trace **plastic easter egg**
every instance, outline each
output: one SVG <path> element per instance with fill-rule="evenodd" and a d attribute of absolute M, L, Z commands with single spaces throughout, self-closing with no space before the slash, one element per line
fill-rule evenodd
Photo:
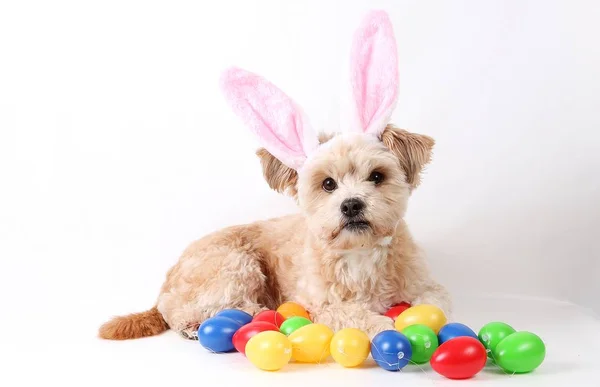
<path fill-rule="evenodd" d="M 401 303 L 393 306 L 385 313 L 385 316 L 392 318 L 394 320 L 396 319 L 398 315 L 399 315 L 407 309 L 411 307 L 412 306 L 408 303 L 404 302 Z"/>
<path fill-rule="evenodd" d="M 251 321 L 255 322 L 260 321 L 265 321 L 273 324 L 279 327 L 281 326 L 281 325 L 285 320 L 285 318 L 279 313 L 273 310 L 267 310 L 261 312 L 254 316 L 253 320 Z"/>
<path fill-rule="evenodd" d="M 252 320 L 252 316 L 249 314 L 241 310 L 235 309 L 226 309 L 217 313 L 216 316 L 220 316 L 227 317 L 236 321 L 243 325 L 250 323 Z"/>
<path fill-rule="evenodd" d="M 464 336 L 454 338 L 439 346 L 431 358 L 430 363 L 433 370 L 442 375 L 450 379 L 467 379 L 473 377 L 483 369 L 487 361 L 486 350 L 479 340 L 468 336 Z"/>
<path fill-rule="evenodd" d="M 257 322 L 252 322 L 243 326 L 238 330 L 235 333 L 232 338 L 233 345 L 238 352 L 245 354 L 245 348 L 247 343 L 252 337 L 261 332 L 266 331 L 279 331 L 279 328 L 275 325 L 265 321 L 255 321 Z"/>
<path fill-rule="evenodd" d="M 295 316 L 289 318 L 284 321 L 280 328 L 280 332 L 288 336 L 295 331 L 300 328 L 304 326 L 312 323 L 312 321 L 304 317 Z"/>
<path fill-rule="evenodd" d="M 347 368 L 359 366 L 366 360 L 370 352 L 370 340 L 367 334 L 356 328 L 345 328 L 335 333 L 330 344 L 330 352 L 334 360 L 339 364 Z"/>
<path fill-rule="evenodd" d="M 407 326 L 419 324 L 428 326 L 430 328 L 437 334 L 442 326 L 446 324 L 447 319 L 443 311 L 438 306 L 423 304 L 410 307 L 398 316 L 395 321 L 395 326 L 396 330 L 401 331 Z"/>
<path fill-rule="evenodd" d="M 295 360 L 299 362 L 312 363 L 317 363 L 321 362 L 329 356 L 330 352 L 330 343 L 334 333 L 330 328 L 322 324 L 308 324 L 296 330 L 288 336 L 292 346 L 292 355 Z"/>
<path fill-rule="evenodd" d="M 242 326 L 238 322 L 227 317 L 219 316 L 215 316 L 203 322 L 198 329 L 198 338 L 201 345 L 205 348 L 212 352 L 218 353 L 225 352 L 229 352 L 235 349 L 232 341 L 234 333 Z"/>
<path fill-rule="evenodd" d="M 493 357 L 496 363 L 507 372 L 516 373 L 526 373 L 532 371 L 542 364 L 545 358 L 546 351 L 544 343 L 540 337 L 530 332 L 522 331 L 510 335 L 498 343 L 493 352 Z"/>
<path fill-rule="evenodd" d="M 407 337 L 398 331 L 392 330 L 387 330 L 381 332 L 374 337 L 371 343 L 371 354 L 376 363 L 382 368 L 389 371 L 397 371 L 405 367 L 411 359 L 412 355 L 412 351 L 410 343 Z"/>
<path fill-rule="evenodd" d="M 472 329 L 465 325 L 460 323 L 448 323 L 441 328 L 438 334 L 439 343 L 440 345 L 453 338 L 466 336 L 471 337 L 478 339 L 477 335 Z"/>
<path fill-rule="evenodd" d="M 275 371 L 279 370 L 289 363 L 292 355 L 292 347 L 288 337 L 277 331 L 265 331 L 257 334 L 251 338 L 246 345 L 245 353 L 248 359 L 257 367 L 262 370 L 269 371 Z"/>
<path fill-rule="evenodd" d="M 478 337 L 487 350 L 488 354 L 488 357 L 492 357 L 493 351 L 500 341 L 517 331 L 509 325 L 502 322 L 490 322 L 482 327 L 478 333 Z"/>
<path fill-rule="evenodd" d="M 300 305 L 294 302 L 286 302 L 278 307 L 277 311 L 286 319 L 296 316 L 302 317 L 306 318 L 310 320 L 310 316 L 306 309 Z"/>
<path fill-rule="evenodd" d="M 401 333 L 407 337 L 411 345 L 412 353 L 411 362 L 418 364 L 423 364 L 429 362 L 433 354 L 438 347 L 438 337 L 432 329 L 424 325 L 417 324 L 409 326 L 403 329 Z"/>

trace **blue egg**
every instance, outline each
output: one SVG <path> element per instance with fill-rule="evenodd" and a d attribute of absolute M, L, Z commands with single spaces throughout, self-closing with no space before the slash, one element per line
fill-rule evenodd
<path fill-rule="evenodd" d="M 387 330 L 381 332 L 374 337 L 371 343 L 371 354 L 376 363 L 382 368 L 389 371 L 398 371 L 408 364 L 412 356 L 412 349 L 408 338 L 400 332 L 393 330 Z"/>
<path fill-rule="evenodd" d="M 227 317 L 221 316 L 215 316 L 203 322 L 198 329 L 198 338 L 201 345 L 210 351 L 215 353 L 230 352 L 235 349 L 232 340 L 234 334 L 242 325 L 236 321 Z"/>
<path fill-rule="evenodd" d="M 251 315 L 241 310 L 235 309 L 224 309 L 216 314 L 216 316 L 218 316 L 227 317 L 236 321 L 243 325 L 245 325 L 251 322 L 253 318 Z"/>
<path fill-rule="evenodd" d="M 438 333 L 438 337 L 439 345 L 441 345 L 445 342 L 457 337 L 461 337 L 465 336 L 472 337 L 478 340 L 478 337 L 476 333 L 466 325 L 459 323 L 448 323 L 442 327 Z"/>

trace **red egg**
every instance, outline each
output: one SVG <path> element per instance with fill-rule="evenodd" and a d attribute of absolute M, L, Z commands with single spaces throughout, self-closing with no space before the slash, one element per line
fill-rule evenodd
<path fill-rule="evenodd" d="M 272 310 L 267 310 L 259 313 L 255 316 L 254 317 L 252 321 L 254 322 L 261 321 L 265 321 L 275 325 L 280 328 L 281 324 L 285 321 L 285 318 L 281 314 L 276 311 Z"/>
<path fill-rule="evenodd" d="M 405 311 L 407 309 L 411 307 L 411 304 L 410 304 L 406 302 L 402 302 L 402 303 L 392 306 L 385 314 L 385 316 L 392 318 L 394 320 L 396 319 L 398 315 Z"/>
<path fill-rule="evenodd" d="M 233 336 L 232 341 L 234 346 L 237 351 L 245 355 L 245 348 L 247 343 L 252 337 L 261 332 L 268 331 L 275 331 L 279 332 L 279 328 L 275 325 L 271 323 L 264 321 L 256 321 L 245 325 L 238 329 Z"/>
<path fill-rule="evenodd" d="M 472 377 L 482 370 L 486 363 L 487 357 L 486 350 L 479 340 L 472 337 L 465 336 L 454 338 L 439 346 L 432 356 L 430 363 L 434 371 L 450 379 L 467 379 Z"/>

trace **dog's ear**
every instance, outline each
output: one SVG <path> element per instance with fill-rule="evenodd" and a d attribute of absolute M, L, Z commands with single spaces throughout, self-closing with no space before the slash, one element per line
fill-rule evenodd
<path fill-rule="evenodd" d="M 381 136 L 381 139 L 385 146 L 393 152 L 398 157 L 400 164 L 405 172 L 407 181 L 412 188 L 416 188 L 420 182 L 420 176 L 423 169 L 431 160 L 432 150 L 435 143 L 434 139 L 424 135 L 413 133 L 397 128 L 391 125 L 387 125 Z"/>
<path fill-rule="evenodd" d="M 296 198 L 297 190 L 296 186 L 298 178 L 297 172 L 293 169 L 288 167 L 270 153 L 265 148 L 260 148 L 256 153 L 260 160 L 263 172 L 263 176 L 271 188 L 277 192 L 287 194 Z"/>

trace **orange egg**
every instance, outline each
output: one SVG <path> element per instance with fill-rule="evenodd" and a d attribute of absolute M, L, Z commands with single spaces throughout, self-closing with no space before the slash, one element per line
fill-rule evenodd
<path fill-rule="evenodd" d="M 306 309 L 300 305 L 294 302 L 287 302 L 281 305 L 280 305 L 276 312 L 280 313 L 285 319 L 296 316 L 307 318 L 310 319 L 310 316 Z"/>

